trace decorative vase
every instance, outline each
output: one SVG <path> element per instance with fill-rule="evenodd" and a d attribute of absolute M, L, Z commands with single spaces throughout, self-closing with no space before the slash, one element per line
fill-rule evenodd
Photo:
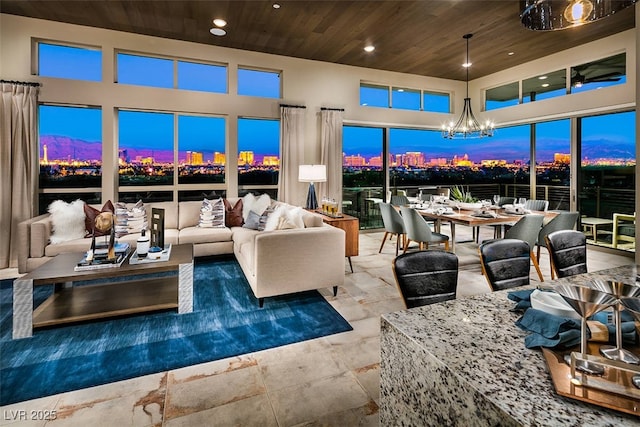
<path fill-rule="evenodd" d="M 147 256 L 150 246 L 150 240 L 149 236 L 146 235 L 146 229 L 142 229 L 141 234 L 141 235 L 137 240 L 137 253 L 139 258 L 143 258 Z"/>

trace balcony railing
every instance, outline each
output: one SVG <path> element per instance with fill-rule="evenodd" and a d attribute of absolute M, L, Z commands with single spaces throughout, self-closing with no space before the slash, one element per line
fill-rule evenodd
<path fill-rule="evenodd" d="M 614 213 L 620 213 L 633 214 L 635 210 L 635 190 L 597 187 L 586 187 L 579 194 L 579 206 L 581 217 L 591 217 L 612 219 Z M 383 228 L 383 223 L 377 202 L 386 199 L 382 187 L 343 188 L 343 212 L 359 218 L 361 229 L 368 229 Z M 463 186 L 476 198 L 491 200 L 494 194 L 512 197 L 530 197 L 530 186 L 522 184 L 472 184 Z M 549 210 L 570 210 L 570 187 L 566 186 L 537 185 L 536 190 L 536 199 L 549 200 Z M 416 197 L 419 193 L 419 186 L 402 187 L 409 197 Z M 605 235 L 603 239 L 593 243 L 611 247 L 606 228 L 603 231 Z"/>

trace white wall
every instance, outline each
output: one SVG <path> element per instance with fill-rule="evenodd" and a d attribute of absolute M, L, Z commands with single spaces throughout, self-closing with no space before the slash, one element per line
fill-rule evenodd
<path fill-rule="evenodd" d="M 15 16 L 0 13 L 0 77 L 8 80 L 37 81 L 42 83 L 40 102 L 47 102 L 101 106 L 103 113 L 103 134 L 105 171 L 115 164 L 117 157 L 116 127 L 114 109 L 122 107 L 225 115 L 228 119 L 227 146 L 228 171 L 235 171 L 235 161 L 238 116 L 279 118 L 279 102 L 307 105 L 304 162 L 313 163 L 320 160 L 318 116 L 321 106 L 345 108 L 346 123 L 355 123 L 417 127 L 434 129 L 457 116 L 462 107 L 465 90 L 464 82 L 355 67 L 226 48 Z M 635 29 L 472 81 L 470 90 L 474 111 L 481 117 L 481 90 L 627 50 L 627 84 L 493 111 L 486 113 L 500 125 L 542 118 L 574 115 L 576 111 L 593 111 L 635 106 Z M 229 94 L 215 94 L 113 84 L 115 49 L 173 57 L 227 63 L 229 68 Z M 86 82 L 40 77 L 31 74 L 32 39 L 68 42 L 102 47 L 103 56 L 103 82 Z M 452 93 L 455 104 L 453 115 L 359 106 L 359 81 L 374 82 L 411 88 L 428 89 Z M 237 91 L 236 70 L 239 65 L 279 70 L 283 72 L 283 100 L 277 100 L 234 95 Z M 102 196 L 105 200 L 115 198 L 117 177 L 104 175 Z M 229 173 L 227 179 L 228 195 L 233 196 L 237 191 L 236 173 Z M 300 199 L 303 204 L 306 187 L 300 184 Z"/>

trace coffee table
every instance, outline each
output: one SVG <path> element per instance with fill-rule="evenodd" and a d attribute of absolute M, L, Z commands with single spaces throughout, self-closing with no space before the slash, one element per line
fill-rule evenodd
<path fill-rule="evenodd" d="M 15 280 L 13 287 L 13 339 L 24 338 L 33 336 L 33 328 L 160 310 L 177 308 L 179 314 L 193 312 L 193 244 L 188 244 L 172 245 L 170 259 L 166 261 L 131 265 L 128 259 L 119 267 L 76 272 L 73 267 L 83 258 L 83 253 L 60 254 L 48 262 L 30 273 Z M 56 284 L 54 294 L 34 310 L 33 297 L 34 286 Z M 73 286 L 74 282 L 97 279 L 108 279 L 104 283 Z M 177 271 L 177 275 L 162 277 L 144 277 L 152 274 Z M 109 281 L 109 279 L 136 275 L 130 280 Z"/>

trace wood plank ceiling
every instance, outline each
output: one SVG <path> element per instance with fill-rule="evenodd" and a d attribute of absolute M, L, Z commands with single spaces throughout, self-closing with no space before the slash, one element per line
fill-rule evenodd
<path fill-rule="evenodd" d="M 178 1 L 110 0 L 106 1 L 48 0 L 1 0 L 0 12 L 37 18 L 227 47 L 392 71 L 461 80 L 465 80 L 465 70 L 461 66 L 465 57 L 465 43 L 462 37 L 465 33 L 475 33 L 470 42 L 470 57 L 473 64 L 469 78 L 476 78 L 635 27 L 634 6 L 607 18 L 575 29 L 550 32 L 535 32 L 523 28 L 519 20 L 519 0 L 463 0 L 383 1 L 324 1 L 278 0 L 280 9 L 273 8 L 274 1 Z M 226 36 L 216 37 L 209 33 L 214 18 L 224 18 L 228 23 Z M 371 55 L 363 51 L 364 46 L 371 43 L 377 48 Z M 81 42 L 69 34 L 69 41 Z"/>

